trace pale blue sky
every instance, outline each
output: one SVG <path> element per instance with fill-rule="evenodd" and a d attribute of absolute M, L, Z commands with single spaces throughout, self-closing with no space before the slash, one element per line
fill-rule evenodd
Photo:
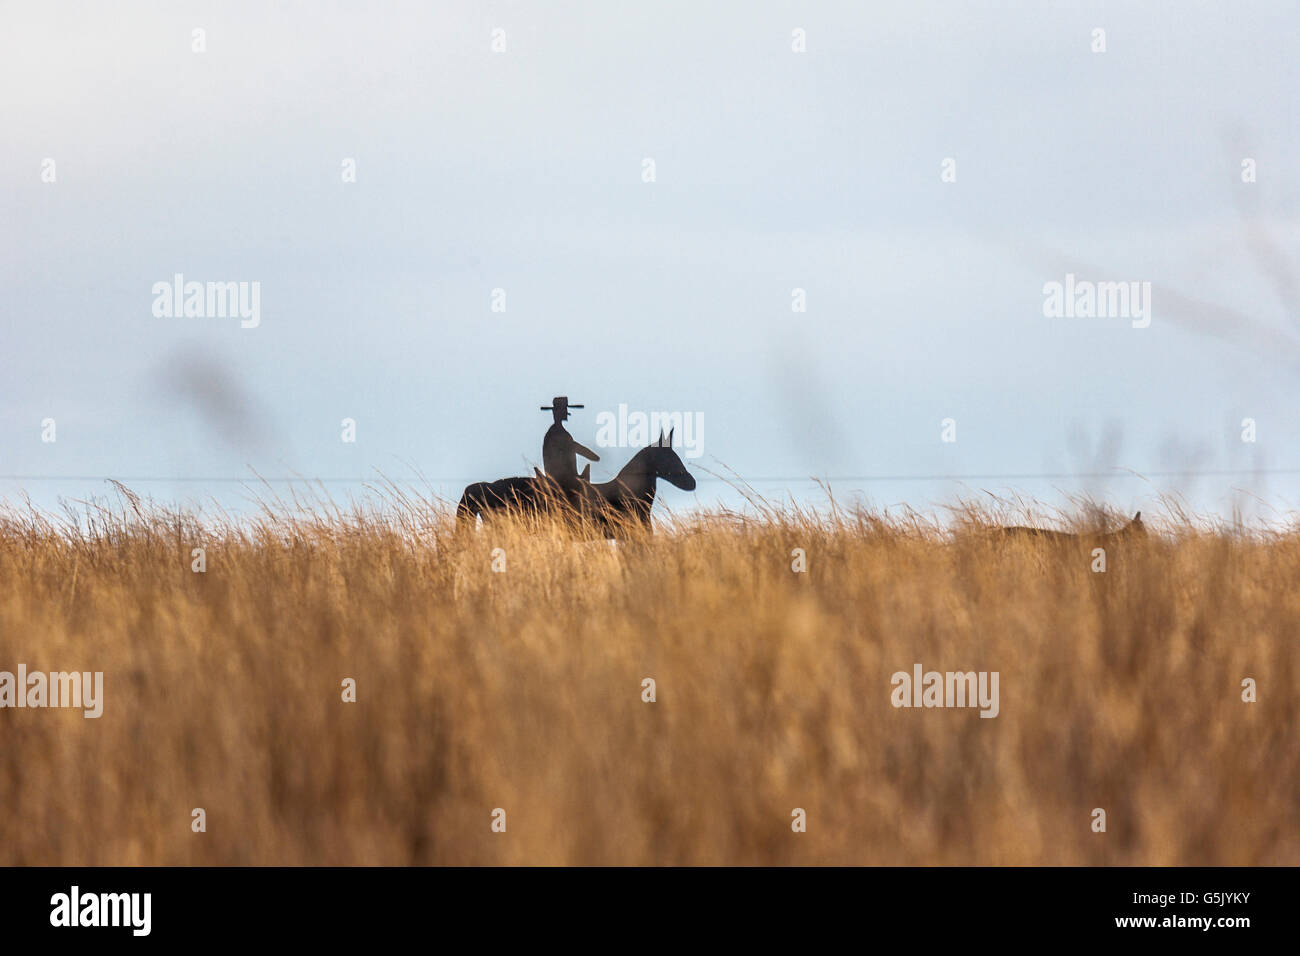
<path fill-rule="evenodd" d="M 861 481 L 858 476 L 1280 470 L 1267 476 L 973 480 L 969 486 L 1039 494 L 1090 490 L 1131 511 L 1160 490 L 1183 490 L 1199 508 L 1226 513 L 1244 489 L 1283 509 L 1300 503 L 1300 154 L 1296 3 L 957 3 L 370 4 L 7 4 L 0 13 L 0 166 L 3 476 L 186 477 L 301 474 L 307 476 L 426 475 L 448 495 L 465 479 L 518 474 L 538 459 L 548 416 L 536 410 L 558 392 L 588 405 L 569 422 L 578 441 L 594 442 L 597 412 L 618 407 L 698 413 L 705 419 L 704 467 L 755 477 L 827 476 L 881 504 L 947 501 L 958 486 L 936 481 Z M 1121 319 L 1044 319 L 1042 285 L 1067 273 L 1154 283 L 1153 323 L 1138 331 Z M 179 272 L 192 279 L 260 281 L 262 324 L 246 331 L 234 319 L 154 318 L 150 286 Z M 102 482 L 0 479 L 0 498 L 26 490 L 43 503 L 104 492 Z M 138 485 L 161 498 L 230 497 L 233 485 Z M 665 492 L 674 507 L 711 503 L 722 486 L 705 480 L 695 495 Z M 610 448 L 592 474 L 607 478 L 632 452 Z M 1241 158 L 1258 161 L 1258 183 L 1241 183 Z M 1242 417 L 1257 419 L 1257 443 L 1239 441 Z M 808 312 L 791 313 L 791 288 L 807 289 Z M 340 442 L 342 418 L 357 419 L 357 443 Z M 957 443 L 940 442 L 942 418 L 957 419 Z M 507 313 L 489 311 L 492 288 L 507 290 Z M 358 183 L 341 182 L 342 158 L 356 158 Z M 944 157 L 957 159 L 957 183 L 939 181 Z M 1093 27 L 1106 29 L 1107 52 L 1091 53 Z M 793 28 L 807 30 L 807 53 L 791 52 Z M 191 52 L 192 28 L 206 29 L 207 52 Z M 774 483 L 762 490 L 808 494 L 807 484 Z M 57 442 L 40 441 L 45 417 L 57 419 Z M 505 30 L 507 52 L 490 52 L 492 29 Z M 657 182 L 641 182 L 643 158 L 656 160 Z M 43 159 L 56 160 L 57 183 L 41 182 Z"/>

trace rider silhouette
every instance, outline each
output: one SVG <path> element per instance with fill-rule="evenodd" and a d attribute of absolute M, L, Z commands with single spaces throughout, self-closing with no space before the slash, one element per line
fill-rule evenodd
<path fill-rule="evenodd" d="M 572 499 L 581 495 L 580 477 L 577 468 L 577 456 L 581 455 L 591 461 L 600 461 L 597 454 L 574 440 L 562 423 L 569 417 L 568 408 L 584 408 L 583 404 L 570 406 L 566 396 L 556 396 L 551 406 L 543 406 L 540 410 L 553 412 L 554 422 L 545 435 L 543 443 L 543 463 L 546 476 L 557 483 L 567 496 Z"/>

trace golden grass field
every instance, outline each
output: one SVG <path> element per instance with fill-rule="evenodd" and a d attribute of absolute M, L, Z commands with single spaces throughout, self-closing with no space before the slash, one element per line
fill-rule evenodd
<path fill-rule="evenodd" d="M 1297 637 L 1300 632 L 1300 535 L 1203 530 L 1182 518 L 1152 522 L 1152 538 L 1109 548 L 1107 572 L 1093 574 L 1087 547 L 1000 539 L 979 526 L 1015 522 L 965 509 L 950 527 L 851 510 L 818 516 L 791 509 L 659 519 L 656 532 L 614 547 L 522 521 L 458 533 L 448 508 L 396 493 L 381 508 L 271 507 L 259 521 L 215 523 L 143 505 L 127 492 L 119 509 L 92 508 L 77 525 L 18 508 L 0 517 L 0 670 L 103 670 L 105 707 L 97 721 L 70 710 L 0 709 L 0 864 L 1205 864 L 1300 864 L 1300 768 Z M 919 662 L 928 669 L 999 671 L 1001 713 L 991 720 L 970 709 L 894 709 L 889 675 Z M 206 548 L 206 573 L 191 571 L 192 548 Z M 792 572 L 792 548 L 807 552 L 807 573 Z M 207 832 L 190 831 L 194 807 L 205 808 Z M 1258 702 L 1241 701 L 1245 677 L 1258 682 Z M 1095 807 L 1107 810 L 1107 833 L 1091 831 Z M 807 832 L 792 832 L 792 809 L 806 810 Z M 493 809 L 506 810 L 506 833 L 491 832 Z M 357 702 L 342 701 L 343 679 L 356 679 Z M 642 702 L 645 677 L 657 681 L 657 701 Z M 506 571 L 492 571 L 492 549 L 504 548 Z"/>

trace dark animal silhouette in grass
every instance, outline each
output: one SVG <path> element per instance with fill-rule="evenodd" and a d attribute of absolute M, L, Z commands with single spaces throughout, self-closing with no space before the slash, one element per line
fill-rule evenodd
<path fill-rule="evenodd" d="M 591 520 L 606 537 L 616 537 L 630 525 L 651 528 L 651 514 L 659 478 L 687 492 L 695 489 L 696 481 L 671 446 L 671 432 L 636 453 L 610 482 L 594 483 L 580 479 L 580 494 L 575 502 L 546 476 L 505 478 L 494 482 L 479 482 L 466 487 L 457 509 L 458 518 L 469 521 L 479 516 L 508 510 L 527 513 L 565 512 Z"/>
<path fill-rule="evenodd" d="M 648 530 L 652 528 L 651 515 L 659 478 L 687 492 L 696 490 L 696 481 L 672 447 L 673 429 L 665 438 L 662 432 L 654 443 L 638 451 L 610 482 L 584 485 L 586 511 L 600 524 L 607 537 L 614 537 L 630 523 L 638 522 Z"/>
<path fill-rule="evenodd" d="M 1141 518 L 1139 510 L 1128 524 L 1113 531 L 1101 533 L 1084 533 L 1068 532 L 1022 526 L 1006 527 L 999 529 L 1002 536 L 1019 538 L 1028 537 L 1058 543 L 1066 543 L 1083 540 L 1093 543 L 1105 544 L 1128 539 L 1147 537 L 1147 529 Z"/>

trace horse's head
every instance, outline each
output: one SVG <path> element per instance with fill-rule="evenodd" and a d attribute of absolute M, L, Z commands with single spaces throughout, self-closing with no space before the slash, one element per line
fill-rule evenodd
<path fill-rule="evenodd" d="M 655 477 L 666 480 L 677 488 L 687 491 L 694 491 L 696 487 L 696 480 L 686 469 L 681 459 L 671 447 L 674 429 L 665 437 L 662 432 L 657 440 L 639 454 L 646 456 Z"/>

